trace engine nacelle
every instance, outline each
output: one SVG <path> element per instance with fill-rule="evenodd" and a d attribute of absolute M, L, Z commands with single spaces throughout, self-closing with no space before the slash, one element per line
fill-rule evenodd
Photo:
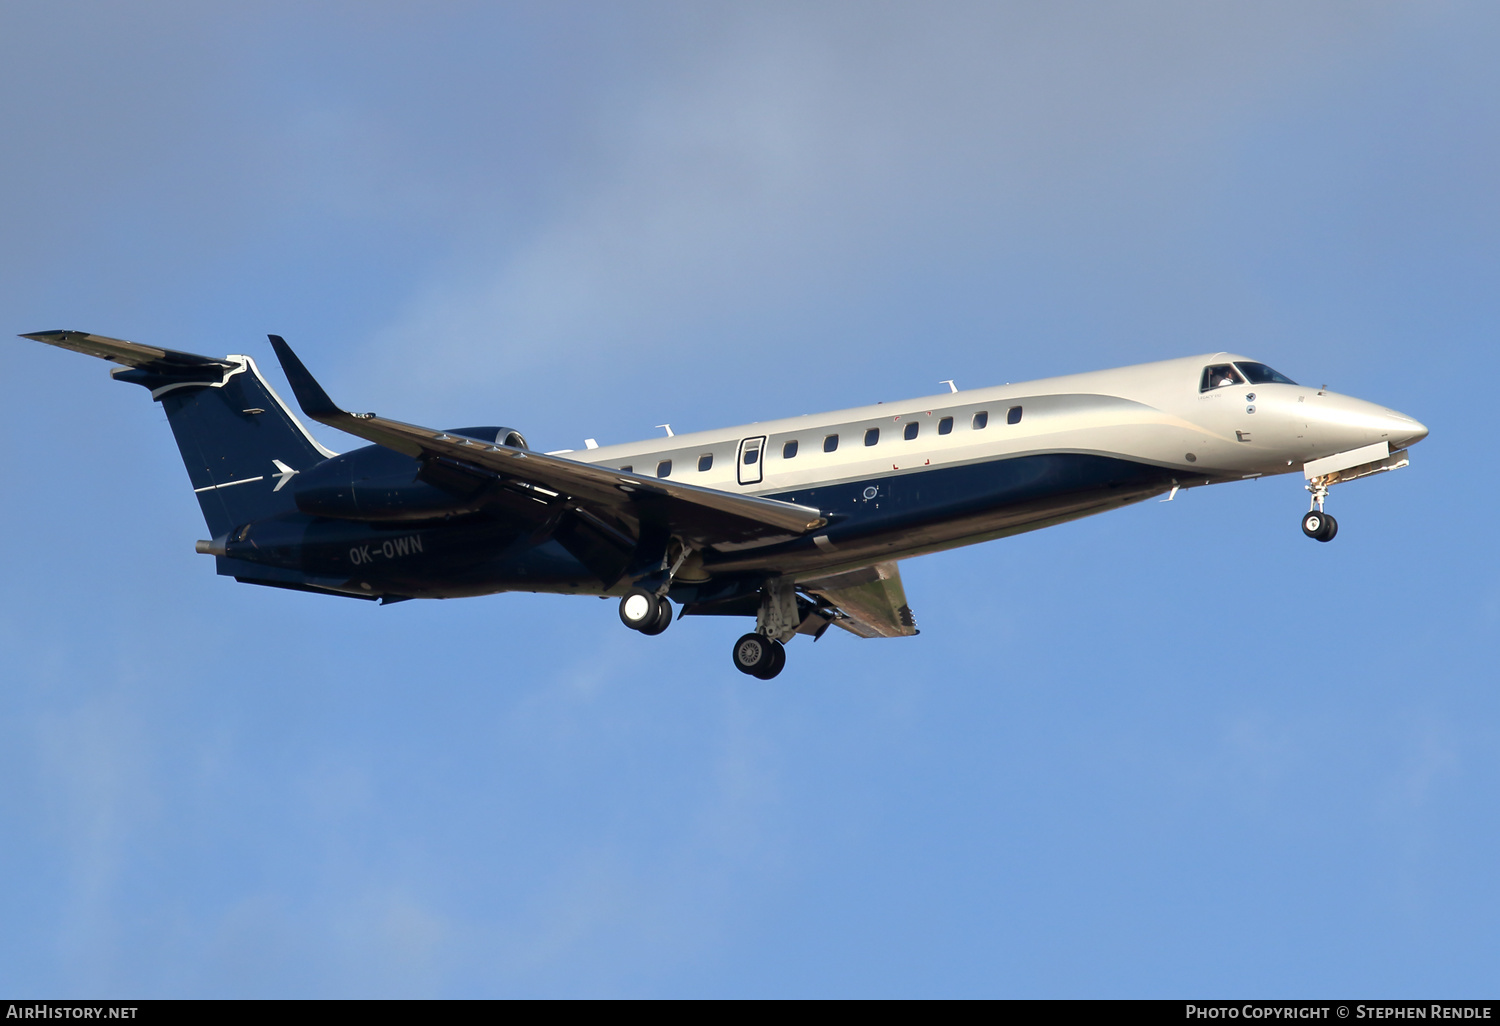
<path fill-rule="evenodd" d="M 448 459 L 419 460 L 376 444 L 341 454 L 300 473 L 293 481 L 297 508 L 306 515 L 373 522 L 427 520 L 476 512 L 485 506 L 484 494 L 498 479 L 498 475 Z M 526 449 L 525 439 L 518 431 L 503 427 L 468 427 L 448 433 Z"/>

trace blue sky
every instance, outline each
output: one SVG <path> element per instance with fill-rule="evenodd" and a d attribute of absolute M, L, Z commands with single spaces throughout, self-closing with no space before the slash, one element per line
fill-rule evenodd
<path fill-rule="evenodd" d="M 1334 489 L 1335 544 L 1303 539 L 1299 477 L 1226 486 L 903 565 L 919 639 L 798 641 L 776 682 L 745 679 L 728 661 L 734 625 L 685 620 L 654 640 L 624 631 L 607 601 L 515 595 L 387 607 L 233 585 L 191 548 L 204 529 L 161 411 L 94 361 L 19 340 L 6 344 L 0 481 L 0 992 L 87 996 L 1494 996 L 1500 943 L 1500 704 L 1495 666 L 1500 615 L 1489 405 L 1500 304 L 1500 10 L 1483 3 L 545 4 L 47 4 L 0 9 L 0 320 L 10 332 L 73 328 L 274 365 L 264 334 L 285 334 L 338 400 L 423 424 L 513 424 L 543 449 L 616 441 L 929 393 L 1226 348 L 1418 417 L 1432 429 L 1407 470 Z"/>

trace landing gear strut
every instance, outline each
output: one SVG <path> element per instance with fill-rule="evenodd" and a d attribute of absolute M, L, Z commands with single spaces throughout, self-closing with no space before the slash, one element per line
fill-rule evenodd
<path fill-rule="evenodd" d="M 801 618 L 794 582 L 789 576 L 768 581 L 762 590 L 756 632 L 742 636 L 736 643 L 732 653 L 735 666 L 742 672 L 764 680 L 772 679 L 782 671 L 786 662 L 784 643 L 796 634 Z"/>
<path fill-rule="evenodd" d="M 1323 511 L 1328 492 L 1328 485 L 1321 479 L 1315 479 L 1314 483 L 1307 484 L 1307 489 L 1312 495 L 1312 501 L 1309 512 L 1304 515 L 1301 522 L 1302 531 L 1308 537 L 1323 542 L 1331 541 L 1338 532 L 1337 519 Z"/>

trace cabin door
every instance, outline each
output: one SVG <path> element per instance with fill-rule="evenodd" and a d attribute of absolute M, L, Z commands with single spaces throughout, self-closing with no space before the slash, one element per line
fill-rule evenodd
<path fill-rule="evenodd" d="M 756 484 L 762 482 L 765 435 L 744 439 L 740 444 L 737 463 L 738 473 L 738 482 L 742 485 Z"/>

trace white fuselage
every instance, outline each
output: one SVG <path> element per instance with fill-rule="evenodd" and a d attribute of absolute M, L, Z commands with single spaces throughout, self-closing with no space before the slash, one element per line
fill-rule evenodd
<path fill-rule="evenodd" d="M 831 486 L 860 486 L 867 497 L 901 491 L 891 479 L 1047 454 L 1079 454 L 1106 457 L 1167 471 L 1144 490 L 1118 491 L 1109 502 L 1080 502 L 1013 520 L 971 516 L 947 530 L 929 529 L 905 543 L 899 537 L 837 553 L 835 544 L 823 544 L 821 558 L 793 562 L 805 572 L 876 556 L 899 558 L 1042 526 L 1180 488 L 1299 471 L 1309 461 L 1384 441 L 1394 451 L 1423 438 L 1428 430 L 1413 418 L 1373 403 L 1303 385 L 1276 383 L 1203 388 L 1205 367 L 1248 360 L 1235 354 L 1219 353 L 918 398 L 572 452 L 570 458 L 728 491 L 770 496 L 826 508 Z"/>
<path fill-rule="evenodd" d="M 974 389 L 571 452 L 571 458 L 652 475 L 667 460 L 671 477 L 703 486 L 755 494 L 783 494 L 810 486 L 911 474 L 952 465 L 1045 452 L 1106 454 L 1174 470 L 1200 484 L 1297 471 L 1308 461 L 1384 440 L 1394 451 L 1423 438 L 1428 430 L 1411 417 L 1373 403 L 1303 385 L 1253 384 L 1200 391 L 1200 374 L 1206 365 L 1247 359 L 1233 354 L 1217 353 L 987 388 Z M 765 438 L 758 474 L 746 472 L 739 459 L 744 441 Z M 952 431 L 940 435 L 939 423 L 952 417 Z M 825 452 L 825 438 L 837 435 L 837 448 Z M 1010 409 L 1021 409 L 1018 423 L 1007 422 Z M 865 442 L 870 430 L 880 431 L 873 445 Z M 785 455 L 788 441 L 797 443 L 794 456 Z M 905 437 L 911 423 L 918 425 L 914 438 Z M 984 414 L 984 427 L 975 427 L 975 415 Z M 708 469 L 698 470 L 702 458 L 710 457 Z"/>

